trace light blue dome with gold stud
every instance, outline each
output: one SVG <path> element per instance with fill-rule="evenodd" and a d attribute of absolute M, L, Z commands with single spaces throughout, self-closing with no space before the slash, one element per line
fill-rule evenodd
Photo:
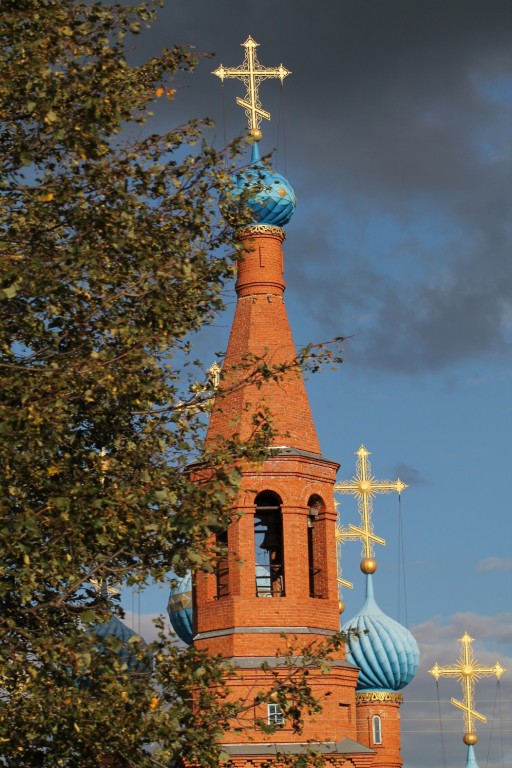
<path fill-rule="evenodd" d="M 283 227 L 289 222 L 295 210 L 296 204 L 296 197 L 293 189 L 288 181 L 281 175 L 268 167 L 261 161 L 257 143 L 253 143 L 251 164 L 237 173 L 232 179 L 233 187 L 226 192 L 221 201 L 221 206 L 229 207 L 236 204 L 243 198 L 253 217 L 253 224 L 268 225 Z"/>
<path fill-rule="evenodd" d="M 168 604 L 168 612 L 171 624 L 174 631 L 182 641 L 188 645 L 192 643 L 193 636 L 192 627 L 193 616 L 192 607 L 192 581 L 191 574 L 187 573 L 185 576 L 178 579 L 175 586 L 171 589 Z"/>
<path fill-rule="evenodd" d="M 410 683 L 417 671 L 419 663 L 419 649 L 413 635 L 403 626 L 388 616 L 380 609 L 375 600 L 371 573 L 366 573 L 367 584 L 366 599 L 359 613 L 342 626 L 342 631 L 348 632 L 347 659 L 355 664 L 360 670 L 356 691 L 378 691 L 395 692 L 400 690 Z M 359 636 L 353 635 L 355 630 Z"/>

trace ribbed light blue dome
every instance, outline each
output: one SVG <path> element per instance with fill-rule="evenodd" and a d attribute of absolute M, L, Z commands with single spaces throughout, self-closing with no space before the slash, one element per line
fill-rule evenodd
<path fill-rule="evenodd" d="M 257 144 L 253 145 L 251 165 L 238 173 L 233 177 L 234 187 L 226 193 L 221 201 L 221 207 L 236 204 L 245 191 L 254 187 L 254 193 L 248 197 L 247 204 L 253 214 L 254 219 L 253 223 L 278 226 L 283 227 L 289 222 L 295 210 L 296 204 L 296 197 L 292 187 L 286 179 L 278 173 L 266 167 L 260 160 Z"/>
<path fill-rule="evenodd" d="M 185 576 L 178 580 L 177 585 L 171 590 L 168 605 L 168 612 L 171 624 L 175 632 L 181 640 L 187 644 L 191 644 L 193 636 L 192 627 L 192 585 L 191 574 L 187 573 Z"/>
<path fill-rule="evenodd" d="M 347 646 L 347 658 L 361 669 L 357 686 L 357 691 L 397 691 L 409 684 L 417 672 L 419 661 L 419 650 L 415 639 L 407 629 L 383 613 L 376 603 L 373 592 L 372 575 L 367 575 L 367 593 L 366 600 L 360 612 L 342 627 L 342 631 L 357 630 L 360 634 L 359 639 L 349 635 Z"/>
<path fill-rule="evenodd" d="M 94 626 L 94 632 L 97 637 L 105 640 L 110 637 L 114 638 L 122 644 L 118 654 L 121 663 L 126 664 L 127 669 L 131 672 L 142 674 L 146 674 L 150 671 L 151 665 L 151 657 L 149 654 L 141 661 L 134 652 L 134 647 L 129 641 L 134 637 L 140 637 L 142 649 L 146 646 L 145 641 L 133 630 L 126 626 L 117 616 L 112 615 L 107 623 Z"/>

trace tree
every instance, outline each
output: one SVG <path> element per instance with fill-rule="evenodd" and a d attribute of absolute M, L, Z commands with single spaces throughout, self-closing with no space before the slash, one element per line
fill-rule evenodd
<path fill-rule="evenodd" d="M 193 568 L 213 568 L 207 537 L 229 523 L 229 498 L 240 479 L 233 458 L 261 457 L 269 427 L 265 415 L 256 415 L 254 441 L 244 446 L 233 440 L 214 455 L 203 456 L 209 467 L 208 484 L 192 483 L 186 466 L 201 453 L 202 410 L 210 385 L 184 387 L 190 336 L 222 309 L 221 289 L 232 276 L 233 224 L 218 221 L 216 199 L 229 180 L 230 165 L 201 138 L 207 122 L 193 121 L 159 136 L 148 133 L 151 103 L 174 98 L 173 77 L 193 70 L 198 60 L 190 49 L 174 48 L 137 67 L 127 62 L 126 41 L 154 19 L 155 5 L 122 6 L 67 0 L 6 0 L 2 6 L 0 73 L 1 360 L 0 452 L 2 458 L 0 528 L 2 547 L 0 595 L 0 752 L 4 766 L 157 766 L 184 752 L 204 766 L 217 763 L 213 737 L 228 725 L 235 706 L 223 698 L 223 666 L 192 649 L 181 651 L 163 635 L 149 650 L 132 637 L 130 647 L 137 671 L 128 669 L 117 641 L 99 641 L 94 629 L 116 610 L 110 597 L 91 588 L 91 579 L 141 585 Z M 279 375 L 265 367 L 262 375 Z M 235 160 L 236 145 L 227 153 Z"/>

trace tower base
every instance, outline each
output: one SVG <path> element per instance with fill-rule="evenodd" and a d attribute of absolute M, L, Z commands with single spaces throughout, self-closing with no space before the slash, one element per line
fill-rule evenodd
<path fill-rule="evenodd" d="M 372 763 L 373 768 L 401 768 L 403 762 L 401 758 L 400 713 L 399 709 L 403 699 L 402 695 L 394 692 L 380 691 L 356 692 L 357 730 L 357 737 L 360 742 L 373 750 L 375 754 Z"/>

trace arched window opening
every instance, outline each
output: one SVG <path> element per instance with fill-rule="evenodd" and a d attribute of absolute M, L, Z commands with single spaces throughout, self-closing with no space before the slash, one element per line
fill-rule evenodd
<path fill-rule="evenodd" d="M 323 597 L 322 580 L 321 555 L 317 517 L 319 513 L 324 507 L 324 503 L 320 496 L 313 494 L 308 501 L 309 512 L 308 517 L 307 539 L 308 545 L 309 590 L 310 597 Z"/>
<path fill-rule="evenodd" d="M 277 494 L 266 491 L 259 494 L 255 501 L 256 506 L 254 520 L 256 595 L 260 597 L 275 597 L 284 596 L 285 592 L 281 501 Z"/>
<path fill-rule="evenodd" d="M 216 565 L 216 595 L 218 599 L 229 595 L 229 572 L 227 551 L 228 541 L 227 530 L 216 535 L 216 546 L 222 550 L 218 553 L 218 557 Z"/>
<path fill-rule="evenodd" d="M 376 746 L 382 744 L 382 727 L 381 718 L 378 714 L 372 717 L 372 730 L 373 742 Z"/>

